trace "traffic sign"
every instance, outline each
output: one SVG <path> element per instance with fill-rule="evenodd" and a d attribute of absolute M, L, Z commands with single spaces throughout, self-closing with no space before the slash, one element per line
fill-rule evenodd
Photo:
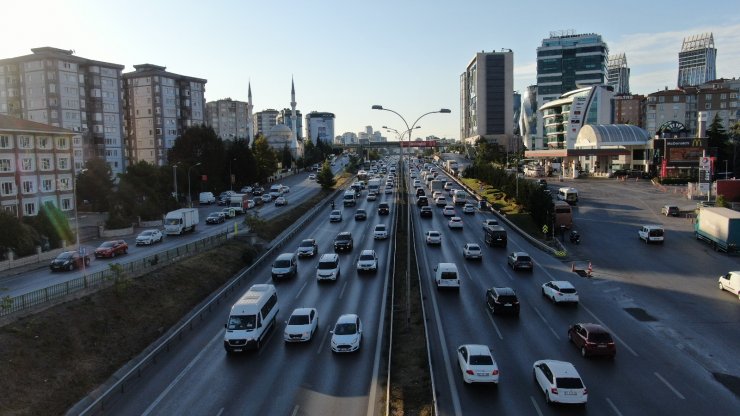
<path fill-rule="evenodd" d="M 710 169 L 711 163 L 710 158 L 708 157 L 700 157 L 700 162 L 699 164 L 702 169 Z"/>
<path fill-rule="evenodd" d="M 86 248 L 84 247 L 80 247 L 79 250 L 80 255 L 84 256 L 86 253 Z"/>
<path fill-rule="evenodd" d="M 544 234 L 548 234 L 547 233 L 549 229 L 547 225 L 543 225 L 542 230 Z"/>

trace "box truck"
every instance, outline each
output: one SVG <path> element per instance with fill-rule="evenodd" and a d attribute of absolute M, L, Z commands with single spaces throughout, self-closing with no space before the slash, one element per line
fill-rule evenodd
<path fill-rule="evenodd" d="M 229 202 L 228 207 L 233 208 L 236 214 L 239 215 L 244 214 L 249 207 L 249 202 L 247 194 L 232 194 Z"/>
<path fill-rule="evenodd" d="M 194 231 L 199 222 L 198 210 L 194 208 L 183 208 L 167 213 L 164 220 L 166 235 L 180 235 L 184 232 L 189 231 Z"/>
<path fill-rule="evenodd" d="M 700 207 L 694 226 L 695 228 L 695 235 L 698 240 L 703 240 L 710 244 L 716 250 L 730 253 L 738 251 L 738 247 L 740 247 L 740 212 L 726 208 L 714 207 Z"/>

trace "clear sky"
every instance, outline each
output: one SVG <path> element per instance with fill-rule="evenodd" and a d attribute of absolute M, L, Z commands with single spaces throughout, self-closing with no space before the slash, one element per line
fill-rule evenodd
<path fill-rule="evenodd" d="M 219 1 L 167 0 L 6 0 L 2 2 L 3 15 L 0 59 L 29 54 L 31 48 L 47 46 L 74 50 L 77 56 L 125 65 L 124 72 L 133 71 L 133 65 L 147 63 L 165 66 L 170 72 L 207 79 L 206 101 L 230 97 L 246 102 L 248 83 L 251 79 L 254 110 L 289 108 L 291 75 L 295 80 L 297 107 L 304 115 L 314 110 L 336 114 L 335 133 L 358 132 L 368 125 L 377 130 L 384 125 L 405 131 L 404 123 L 393 113 L 370 110 L 375 103 L 402 113 L 410 125 L 423 113 L 446 107 L 452 114 L 431 114 L 420 121 L 414 137 L 432 136 L 459 138 L 459 76 L 477 51 L 514 50 L 514 86 L 519 91 L 536 82 L 536 49 L 552 30 L 574 29 L 579 33 L 600 33 L 613 54 L 625 52 L 631 71 L 631 92 L 645 94 L 676 85 L 678 55 L 683 37 L 712 31 L 718 51 L 717 77 L 740 77 L 740 9 L 736 0 L 720 0 L 708 2 L 656 0 L 560 3 L 525 0 L 505 2 L 493 0 L 460 1 L 412 0 Z M 394 133 L 384 134 L 393 140 Z"/>

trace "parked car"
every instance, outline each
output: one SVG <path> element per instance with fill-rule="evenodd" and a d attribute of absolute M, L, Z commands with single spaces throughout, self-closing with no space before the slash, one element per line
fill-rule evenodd
<path fill-rule="evenodd" d="M 358 273 L 366 271 L 376 272 L 378 267 L 378 259 L 375 251 L 371 249 L 362 250 L 357 262 L 356 265 Z"/>
<path fill-rule="evenodd" d="M 362 333 L 362 325 L 359 316 L 355 314 L 344 314 L 339 317 L 331 333 L 332 334 L 330 344 L 332 352 L 351 352 L 356 351 L 360 348 Z"/>
<path fill-rule="evenodd" d="M 513 252 L 508 255 L 507 260 L 508 265 L 514 270 L 520 269 L 533 270 L 533 262 L 531 258 L 527 253 L 523 252 Z"/>
<path fill-rule="evenodd" d="M 427 206 L 423 206 L 420 210 L 420 217 L 425 218 L 430 218 L 433 216 L 433 212 L 431 207 Z"/>
<path fill-rule="evenodd" d="M 482 260 L 482 251 L 478 243 L 466 243 L 463 247 L 463 254 L 465 259 L 475 259 Z"/>
<path fill-rule="evenodd" d="M 678 216 L 680 211 L 679 212 L 679 207 L 674 205 L 664 205 L 661 209 L 661 214 L 667 216 Z"/>
<path fill-rule="evenodd" d="M 315 308 L 295 308 L 286 322 L 286 326 L 284 332 L 284 342 L 305 342 L 310 341 L 317 330 L 319 321 L 318 312 Z"/>
<path fill-rule="evenodd" d="M 457 351 L 458 362 L 464 382 L 469 384 L 472 383 L 492 383 L 497 384 L 499 381 L 499 370 L 496 362 L 488 346 L 484 345 L 467 344 L 459 347 Z"/>
<path fill-rule="evenodd" d="M 725 290 L 729 292 L 738 296 L 738 299 L 740 299 L 740 271 L 731 271 L 726 274 L 721 275 L 718 280 L 718 286 L 720 290 Z"/>
<path fill-rule="evenodd" d="M 534 378 L 540 389 L 544 393 L 546 402 L 551 403 L 586 404 L 588 397 L 587 390 L 580 376 L 574 366 L 568 362 L 553 360 L 538 360 L 533 365 Z"/>
<path fill-rule="evenodd" d="M 151 229 L 141 232 L 136 238 L 136 246 L 143 245 L 150 245 L 159 242 L 163 241 L 163 235 L 161 231 L 156 229 Z"/>
<path fill-rule="evenodd" d="M 508 287 L 491 287 L 486 292 L 486 305 L 492 314 L 506 313 L 510 313 L 517 316 L 519 315 L 520 305 L 518 298 L 514 290 Z"/>
<path fill-rule="evenodd" d="M 583 357 L 599 355 L 607 356 L 614 359 L 616 353 L 616 347 L 613 339 L 608 331 L 600 325 L 591 323 L 577 323 L 569 327 L 568 334 L 568 338 L 580 351 Z"/>
<path fill-rule="evenodd" d="M 309 238 L 310 239 L 305 239 L 300 243 L 298 248 L 297 253 L 299 257 L 315 257 L 318 253 L 318 247 L 315 239 Z"/>
<path fill-rule="evenodd" d="M 206 224 L 217 224 L 225 222 L 225 214 L 222 212 L 212 212 L 207 216 L 206 220 Z"/>
<path fill-rule="evenodd" d="M 550 299 L 554 303 L 570 303 L 577 304 L 579 301 L 579 296 L 574 286 L 569 281 L 551 281 L 543 284 L 542 287 L 542 295 Z"/>
<path fill-rule="evenodd" d="M 430 230 L 425 233 L 426 244 L 431 245 L 440 245 L 442 240 L 442 236 L 440 232 L 434 230 Z"/>
<path fill-rule="evenodd" d="M 87 267 L 90 263 L 90 257 L 87 255 L 84 256 L 80 255 L 78 251 L 68 251 L 59 254 L 50 264 L 50 268 L 52 272 L 65 270 L 70 271 L 83 267 L 83 263 Z"/>
<path fill-rule="evenodd" d="M 127 243 L 123 240 L 111 240 L 102 243 L 94 252 L 95 258 L 112 258 L 118 255 L 127 254 L 128 247 Z"/>

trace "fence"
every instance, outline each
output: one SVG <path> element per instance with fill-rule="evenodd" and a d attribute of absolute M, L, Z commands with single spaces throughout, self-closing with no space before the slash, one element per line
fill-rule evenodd
<path fill-rule="evenodd" d="M 0 304 L 0 317 L 9 315 L 33 308 L 46 303 L 63 300 L 74 293 L 111 284 L 116 277 L 111 269 L 101 271 L 31 292 L 15 297 L 5 297 Z M 129 276 L 138 276 L 155 269 L 174 262 L 182 258 L 190 256 L 224 243 L 228 237 L 228 232 L 218 234 L 208 237 L 177 247 L 159 252 L 143 258 L 125 263 L 118 263 Z"/>

